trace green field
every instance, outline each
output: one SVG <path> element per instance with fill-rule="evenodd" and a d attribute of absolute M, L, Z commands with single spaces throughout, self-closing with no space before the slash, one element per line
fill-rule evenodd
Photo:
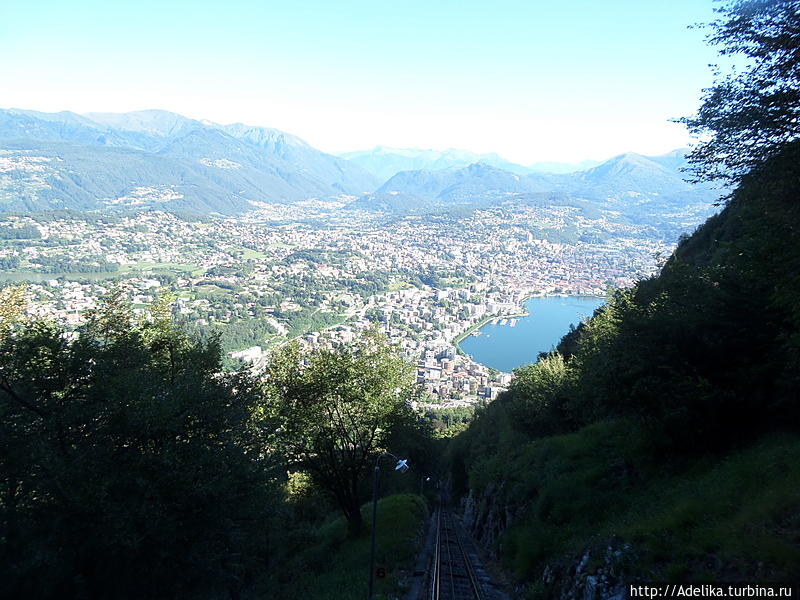
<path fill-rule="evenodd" d="M 13 282 L 27 282 L 40 283 L 60 278 L 70 281 L 97 281 L 118 278 L 123 273 L 119 272 L 55 273 L 47 273 L 18 271 L 20 272 L 4 272 L 0 273 L 0 282 L 4 281 Z"/>
<path fill-rule="evenodd" d="M 412 284 L 407 281 L 403 280 L 395 280 L 389 284 L 388 289 L 390 291 L 394 291 L 408 289 L 414 287 Z"/>
<path fill-rule="evenodd" d="M 441 279 L 440 283 L 443 287 L 452 288 L 462 288 L 466 286 L 467 282 L 465 278 L 461 277 L 448 277 Z"/>
<path fill-rule="evenodd" d="M 239 251 L 241 254 L 241 258 L 244 260 L 262 260 L 267 259 L 268 255 L 262 252 L 247 248 L 243 248 Z"/>
<path fill-rule="evenodd" d="M 46 273 L 34 271 L 17 270 L 13 272 L 6 272 L 0 273 L 0 281 L 21 282 L 33 282 L 38 283 L 56 279 L 63 279 L 73 281 L 89 280 L 96 281 L 113 279 L 128 276 L 136 276 L 148 274 L 163 274 L 167 273 L 197 276 L 204 274 L 205 269 L 193 264 L 166 262 L 149 262 L 142 261 L 132 264 L 120 265 L 119 271 L 87 272 L 64 272 Z"/>
<path fill-rule="evenodd" d="M 190 274 L 196 276 L 202 275 L 206 269 L 200 268 L 193 264 L 166 262 L 152 262 L 140 261 L 133 264 L 120 266 L 119 274 L 132 274 L 153 272 Z"/>

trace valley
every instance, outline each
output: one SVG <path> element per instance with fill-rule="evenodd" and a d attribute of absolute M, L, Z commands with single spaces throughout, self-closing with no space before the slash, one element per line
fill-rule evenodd
<path fill-rule="evenodd" d="M 176 316 L 201 335 L 220 333 L 229 364 L 260 363 L 271 349 L 294 337 L 311 346 L 351 341 L 362 331 L 377 325 L 418 367 L 418 379 L 432 402 L 450 406 L 468 405 L 494 398 L 511 379 L 458 353 L 454 342 L 459 335 L 487 317 L 518 313 L 526 296 L 551 294 L 603 296 L 609 287 L 623 287 L 655 272 L 659 258 L 670 252 L 670 243 L 649 237 L 650 228 L 620 224 L 604 215 L 590 220 L 568 207 L 491 208 L 462 216 L 390 216 L 311 203 L 302 207 L 278 205 L 235 218 L 185 218 L 159 211 L 104 215 L 43 213 L 0 218 L 2 279 L 10 283 L 27 282 L 32 312 L 77 327 L 115 283 L 124 285 L 137 313 L 144 313 L 161 293 L 177 295 Z"/>
<path fill-rule="evenodd" d="M 449 151 L 380 149 L 334 156 L 316 150 L 295 136 L 278 130 L 237 124 L 222 125 L 155 110 L 126 113 L 48 113 L 13 109 L 0 110 L 0 282 L 27 282 L 32 312 L 76 329 L 111 288 L 122 284 L 137 313 L 144 313 L 160 295 L 176 296 L 175 316 L 200 337 L 219 336 L 228 369 L 249 363 L 260 369 L 270 351 L 295 338 L 311 348 L 352 341 L 368 328 L 379 327 L 416 368 L 430 406 L 470 406 L 492 399 L 507 388 L 512 376 L 475 362 L 458 349 L 457 340 L 485 319 L 518 313 L 527 297 L 553 295 L 604 297 L 609 289 L 623 288 L 655 273 L 680 236 L 689 233 L 715 211 L 716 190 L 684 182 L 682 150 L 653 158 L 630 153 L 602 162 L 524 167 L 490 154 Z"/>

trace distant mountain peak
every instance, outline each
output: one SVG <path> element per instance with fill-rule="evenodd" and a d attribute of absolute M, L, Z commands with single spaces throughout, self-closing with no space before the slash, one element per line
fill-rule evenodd
<path fill-rule="evenodd" d="M 313 148 L 295 136 L 279 130 L 238 124 L 224 126 L 157 109 L 120 113 L 40 113 L 18 109 L 0 110 L 0 149 L 14 156 L 32 153 L 39 160 L 32 168 L 26 161 L 12 160 L 14 177 L 0 182 L 0 193 L 13 199 L 0 205 L 0 210 L 35 210 L 53 208 L 95 209 L 111 205 L 128 208 L 120 199 L 130 197 L 132 190 L 139 189 L 174 191 L 160 208 L 231 214 L 253 209 L 254 203 L 287 203 L 315 198 L 338 198 L 343 194 L 354 196 L 374 191 L 379 181 L 356 165 Z M 145 209 L 148 201 L 140 199 L 131 206 Z"/>
<path fill-rule="evenodd" d="M 143 110 L 121 113 L 104 113 L 100 112 L 84 113 L 84 117 L 94 122 L 117 130 L 134 132 L 165 137 L 170 137 L 194 127 L 203 127 L 202 123 L 193 119 L 168 111 L 157 109 L 147 109 Z"/>
<path fill-rule="evenodd" d="M 227 125 L 217 125 L 217 127 L 236 138 L 245 140 L 253 144 L 260 146 L 270 146 L 276 144 L 284 144 L 302 147 L 311 148 L 305 141 L 298 137 L 278 129 L 249 125 L 242 123 L 234 123 Z"/>
<path fill-rule="evenodd" d="M 403 171 L 424 170 L 437 170 L 451 168 L 460 168 L 476 163 L 485 163 L 494 167 L 520 174 L 525 174 L 529 171 L 523 166 L 507 161 L 495 153 L 479 154 L 467 150 L 452 148 L 444 150 L 438 150 L 415 148 L 396 148 L 379 145 L 370 150 L 347 152 L 340 156 L 370 171 L 382 180 L 386 180 Z"/>

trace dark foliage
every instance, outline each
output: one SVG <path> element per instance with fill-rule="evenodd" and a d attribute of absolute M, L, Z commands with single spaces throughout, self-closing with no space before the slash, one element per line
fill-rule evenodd
<path fill-rule="evenodd" d="M 268 560 L 272 520 L 278 517 L 276 489 L 253 410 L 257 396 L 255 383 L 244 375 L 221 376 L 217 342 L 195 343 L 173 328 L 163 313 L 144 325 L 133 322 L 128 308 L 115 294 L 74 340 L 54 326 L 40 321 L 6 328 L 0 347 L 0 574 L 4 598 L 190 598 L 236 594 Z"/>
<path fill-rule="evenodd" d="M 352 345 L 304 354 L 296 344 L 286 345 L 274 354 L 266 372 L 269 393 L 265 409 L 279 426 L 271 443 L 285 455 L 294 469 L 307 473 L 315 484 L 327 493 L 340 509 L 347 520 L 350 535 L 355 537 L 362 532 L 361 504 L 368 499 L 368 483 L 376 457 L 385 449 L 404 454 L 406 458 L 423 462 L 426 455 L 427 428 L 419 422 L 408 404 L 416 395 L 411 369 L 375 331 L 369 331 Z"/>
<path fill-rule="evenodd" d="M 23 225 L 25 226 L 18 227 L 0 226 L 0 240 L 14 240 L 23 239 L 27 240 L 34 239 L 41 239 L 41 234 L 38 228 L 32 225 Z"/>
<path fill-rule="evenodd" d="M 694 134 L 711 137 L 694 149 L 688 157 L 697 180 L 721 179 L 738 182 L 743 175 L 777 154 L 788 144 L 800 137 L 800 0 L 730 0 L 718 10 L 722 17 L 711 24 L 710 43 L 721 47 L 719 54 L 742 57 L 746 61 L 743 70 L 719 78 L 711 88 L 705 90 L 701 107 L 696 115 L 682 120 Z"/>
<path fill-rule="evenodd" d="M 800 413 L 800 314 L 796 300 L 800 295 L 800 250 L 794 242 L 800 230 L 800 209 L 796 202 L 800 181 L 800 143 L 795 143 L 746 177 L 727 208 L 683 241 L 658 276 L 643 281 L 630 290 L 619 291 L 588 321 L 564 336 L 556 352 L 519 371 L 509 391 L 478 414 L 470 444 L 463 445 L 473 457 L 492 452 L 502 435 L 519 435 L 528 439 L 573 431 L 606 418 L 632 418 L 659 440 L 662 450 L 678 457 L 719 450 L 754 438 L 776 427 L 796 427 Z"/>

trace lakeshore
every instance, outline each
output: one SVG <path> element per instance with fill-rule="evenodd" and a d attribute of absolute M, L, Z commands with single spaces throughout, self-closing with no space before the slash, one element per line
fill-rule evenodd
<path fill-rule="evenodd" d="M 572 326 L 577 326 L 581 320 L 590 316 L 596 308 L 603 304 L 604 300 L 598 297 L 586 296 L 537 296 L 527 298 L 524 302 L 525 314 L 502 315 L 502 319 L 518 319 L 516 326 L 502 325 L 497 322 L 497 316 L 488 317 L 465 332 L 455 342 L 458 350 L 480 364 L 505 372 L 511 372 L 515 368 L 537 361 L 539 353 L 551 351 Z M 481 331 L 481 335 L 476 337 L 471 334 L 475 331 Z"/>

